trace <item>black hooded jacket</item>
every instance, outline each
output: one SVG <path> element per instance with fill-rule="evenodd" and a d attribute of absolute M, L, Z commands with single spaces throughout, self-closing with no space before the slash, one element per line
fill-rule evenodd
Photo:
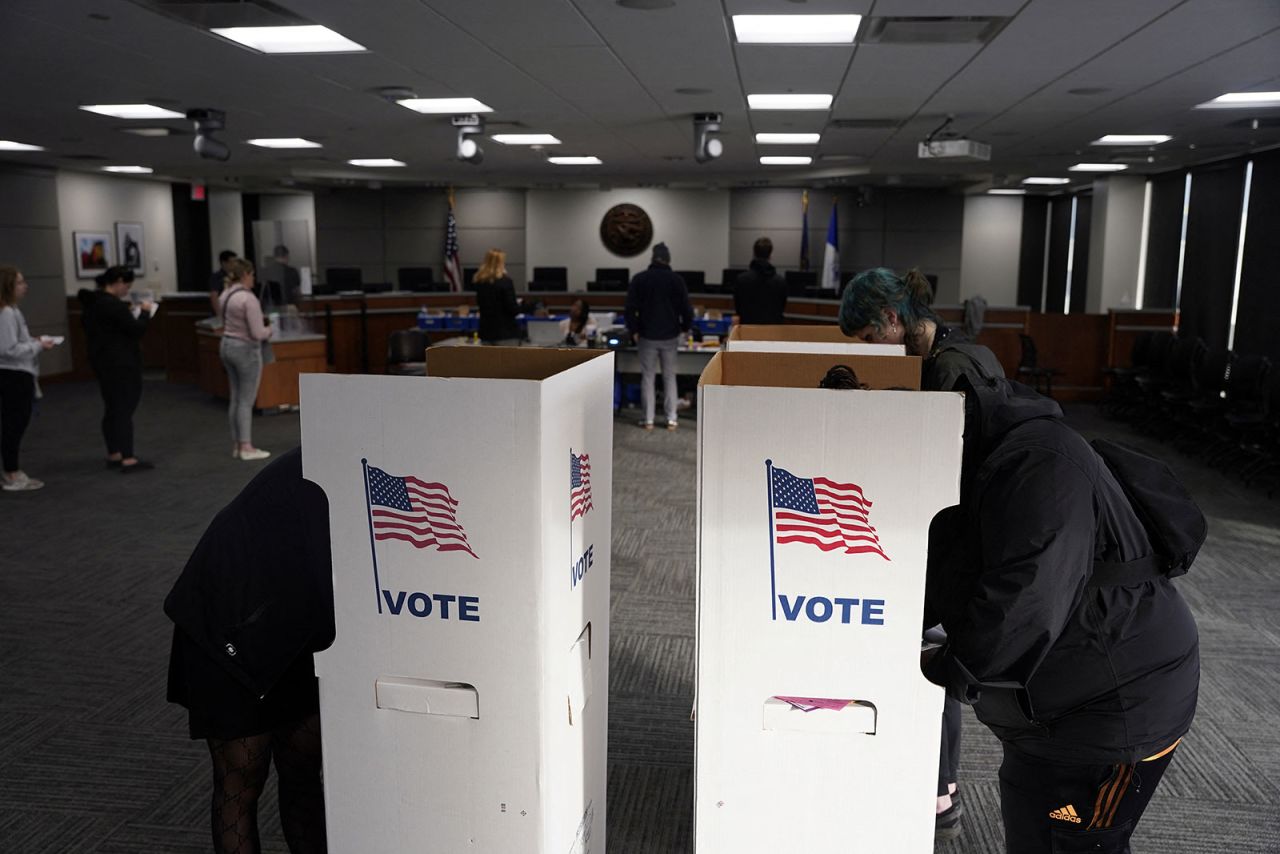
<path fill-rule="evenodd" d="M 301 449 L 294 449 L 270 463 L 212 520 L 165 601 L 164 611 L 188 637 L 258 697 L 264 697 L 300 655 L 325 649 L 334 639 L 332 576 L 327 496 L 319 486 L 302 478 Z"/>
<path fill-rule="evenodd" d="M 1128 586 L 1088 586 L 1095 560 L 1130 561 L 1152 554 L 1149 538 L 1107 465 L 1081 437 L 1063 423 L 1059 405 L 1021 385 L 1003 380 L 972 384 L 962 378 L 958 387 L 966 392 L 965 456 L 959 506 L 938 515 L 930 531 L 926 610 L 945 626 L 949 640 L 925 666 L 925 675 L 955 697 L 974 704 L 976 714 L 1004 742 L 1023 753 L 1061 763 L 1132 763 L 1158 753 L 1187 732 L 1195 712 L 1199 678 L 1198 633 L 1191 613 L 1170 579 L 1163 576 Z"/>
<path fill-rule="evenodd" d="M 734 304 L 738 322 L 745 324 L 781 324 L 785 323 L 784 314 L 788 296 L 787 287 L 784 280 L 769 261 L 757 258 L 751 261 L 748 271 L 739 275 L 734 285 Z"/>
<path fill-rule="evenodd" d="M 149 326 L 150 314 L 145 311 L 135 318 L 126 302 L 103 290 L 81 289 L 77 295 L 82 307 L 82 324 L 86 332 L 88 356 L 91 366 L 98 372 L 119 368 L 142 369 L 141 340 Z"/>

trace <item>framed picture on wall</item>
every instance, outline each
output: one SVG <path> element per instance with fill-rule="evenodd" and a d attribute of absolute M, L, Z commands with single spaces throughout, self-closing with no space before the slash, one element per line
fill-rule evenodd
<path fill-rule="evenodd" d="M 117 254 L 121 265 L 131 268 L 136 277 L 145 276 L 143 227 L 142 223 L 117 222 L 115 225 Z"/>
<path fill-rule="evenodd" d="M 93 278 L 113 264 L 111 235 L 105 232 L 75 231 L 73 235 L 73 252 L 77 278 Z"/>

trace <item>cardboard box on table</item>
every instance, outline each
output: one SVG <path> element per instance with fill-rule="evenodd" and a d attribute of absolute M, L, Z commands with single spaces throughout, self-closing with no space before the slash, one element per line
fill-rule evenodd
<path fill-rule="evenodd" d="M 335 854 L 434 852 L 494 854 L 604 854 L 605 836 L 613 358 L 600 351 L 517 348 L 431 348 L 426 377 L 308 375 L 301 378 L 304 473 L 327 491 L 332 529 L 336 631 L 334 646 L 315 657 L 320 686 L 329 850 Z M 425 496 L 430 531 L 390 528 L 405 514 L 391 506 L 403 482 L 404 496 Z M 592 504 L 582 516 L 571 519 L 571 455 L 586 456 Z M 440 545 L 459 545 L 451 520 L 464 531 L 467 547 L 444 551 L 393 537 L 401 533 Z M 442 487 L 456 503 L 449 512 Z"/>
<path fill-rule="evenodd" d="M 928 529 L 935 512 L 958 501 L 963 415 L 961 394 L 911 391 L 817 389 L 834 355 L 724 352 L 713 358 L 699 384 L 698 588 L 695 835 L 698 854 L 824 850 L 835 844 L 855 851 L 931 852 L 943 692 L 925 680 L 919 669 Z M 827 515 L 825 533 L 814 535 L 775 502 L 774 483 L 788 495 L 786 475 L 814 480 L 811 500 L 827 495 L 849 526 L 846 541 Z M 917 357 L 841 356 L 872 389 L 919 388 L 920 361 Z M 801 711 L 778 697 L 860 701 L 842 708 Z"/>
<path fill-rule="evenodd" d="M 905 355 L 904 345 L 872 344 L 845 336 L 839 326 L 829 324 L 821 325 L 739 325 L 734 326 L 725 340 L 724 349 L 733 352 L 760 352 L 829 353 L 867 355 Z"/>

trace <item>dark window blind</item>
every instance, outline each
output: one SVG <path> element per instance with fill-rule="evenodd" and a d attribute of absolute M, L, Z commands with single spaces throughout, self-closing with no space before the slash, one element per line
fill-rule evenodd
<path fill-rule="evenodd" d="M 1238 353 L 1265 355 L 1280 364 L 1280 336 L 1277 332 L 1277 325 L 1280 320 L 1280 202 L 1280 149 L 1255 157 L 1245 242 L 1234 348 Z"/>
<path fill-rule="evenodd" d="M 1183 211 L 1186 172 L 1178 171 L 1157 176 L 1152 179 L 1151 211 L 1149 219 L 1144 298 L 1144 308 L 1174 308 Z"/>
<path fill-rule="evenodd" d="M 1077 206 L 1075 221 L 1074 252 L 1072 267 L 1070 304 L 1069 313 L 1082 313 L 1086 311 L 1086 304 L 1092 213 L 1092 193 L 1081 193 L 1076 196 Z"/>
<path fill-rule="evenodd" d="M 1047 198 L 1027 196 L 1023 200 L 1023 213 L 1018 278 L 1017 301 L 1019 305 L 1029 306 L 1036 311 L 1040 311 L 1044 271 L 1045 243 L 1045 226 L 1049 206 Z"/>
<path fill-rule="evenodd" d="M 1069 248 L 1072 199 L 1068 195 L 1052 199 L 1049 216 L 1050 220 L 1048 250 L 1049 264 L 1045 304 L 1043 309 L 1045 313 L 1062 313 L 1065 299 L 1067 261 Z"/>
<path fill-rule="evenodd" d="M 1193 170 L 1180 303 L 1180 333 L 1202 337 L 1211 349 L 1225 348 L 1227 341 L 1237 253 L 1245 167 L 1244 162 L 1234 162 Z"/>

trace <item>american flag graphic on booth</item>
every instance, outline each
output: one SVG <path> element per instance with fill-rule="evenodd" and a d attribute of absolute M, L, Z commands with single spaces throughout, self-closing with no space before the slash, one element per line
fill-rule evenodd
<path fill-rule="evenodd" d="M 872 504 L 858 485 L 834 481 L 824 477 L 800 478 L 781 468 L 771 467 L 771 500 L 776 544 L 799 543 L 814 546 L 825 552 L 840 550 L 847 554 L 872 553 L 890 560 L 880 545 L 876 532 L 869 519 Z"/>
<path fill-rule="evenodd" d="M 571 515 L 570 522 L 582 516 L 593 508 L 591 488 L 589 454 L 574 455 L 571 450 L 570 491 L 570 505 Z"/>
<path fill-rule="evenodd" d="M 369 498 L 373 532 L 375 540 L 399 540 L 407 542 L 419 549 L 432 548 L 441 551 L 463 551 L 477 558 L 468 541 L 465 531 L 457 518 L 458 501 L 452 497 L 447 486 L 441 483 L 425 481 L 413 476 L 396 477 L 375 466 L 368 466 Z"/>

